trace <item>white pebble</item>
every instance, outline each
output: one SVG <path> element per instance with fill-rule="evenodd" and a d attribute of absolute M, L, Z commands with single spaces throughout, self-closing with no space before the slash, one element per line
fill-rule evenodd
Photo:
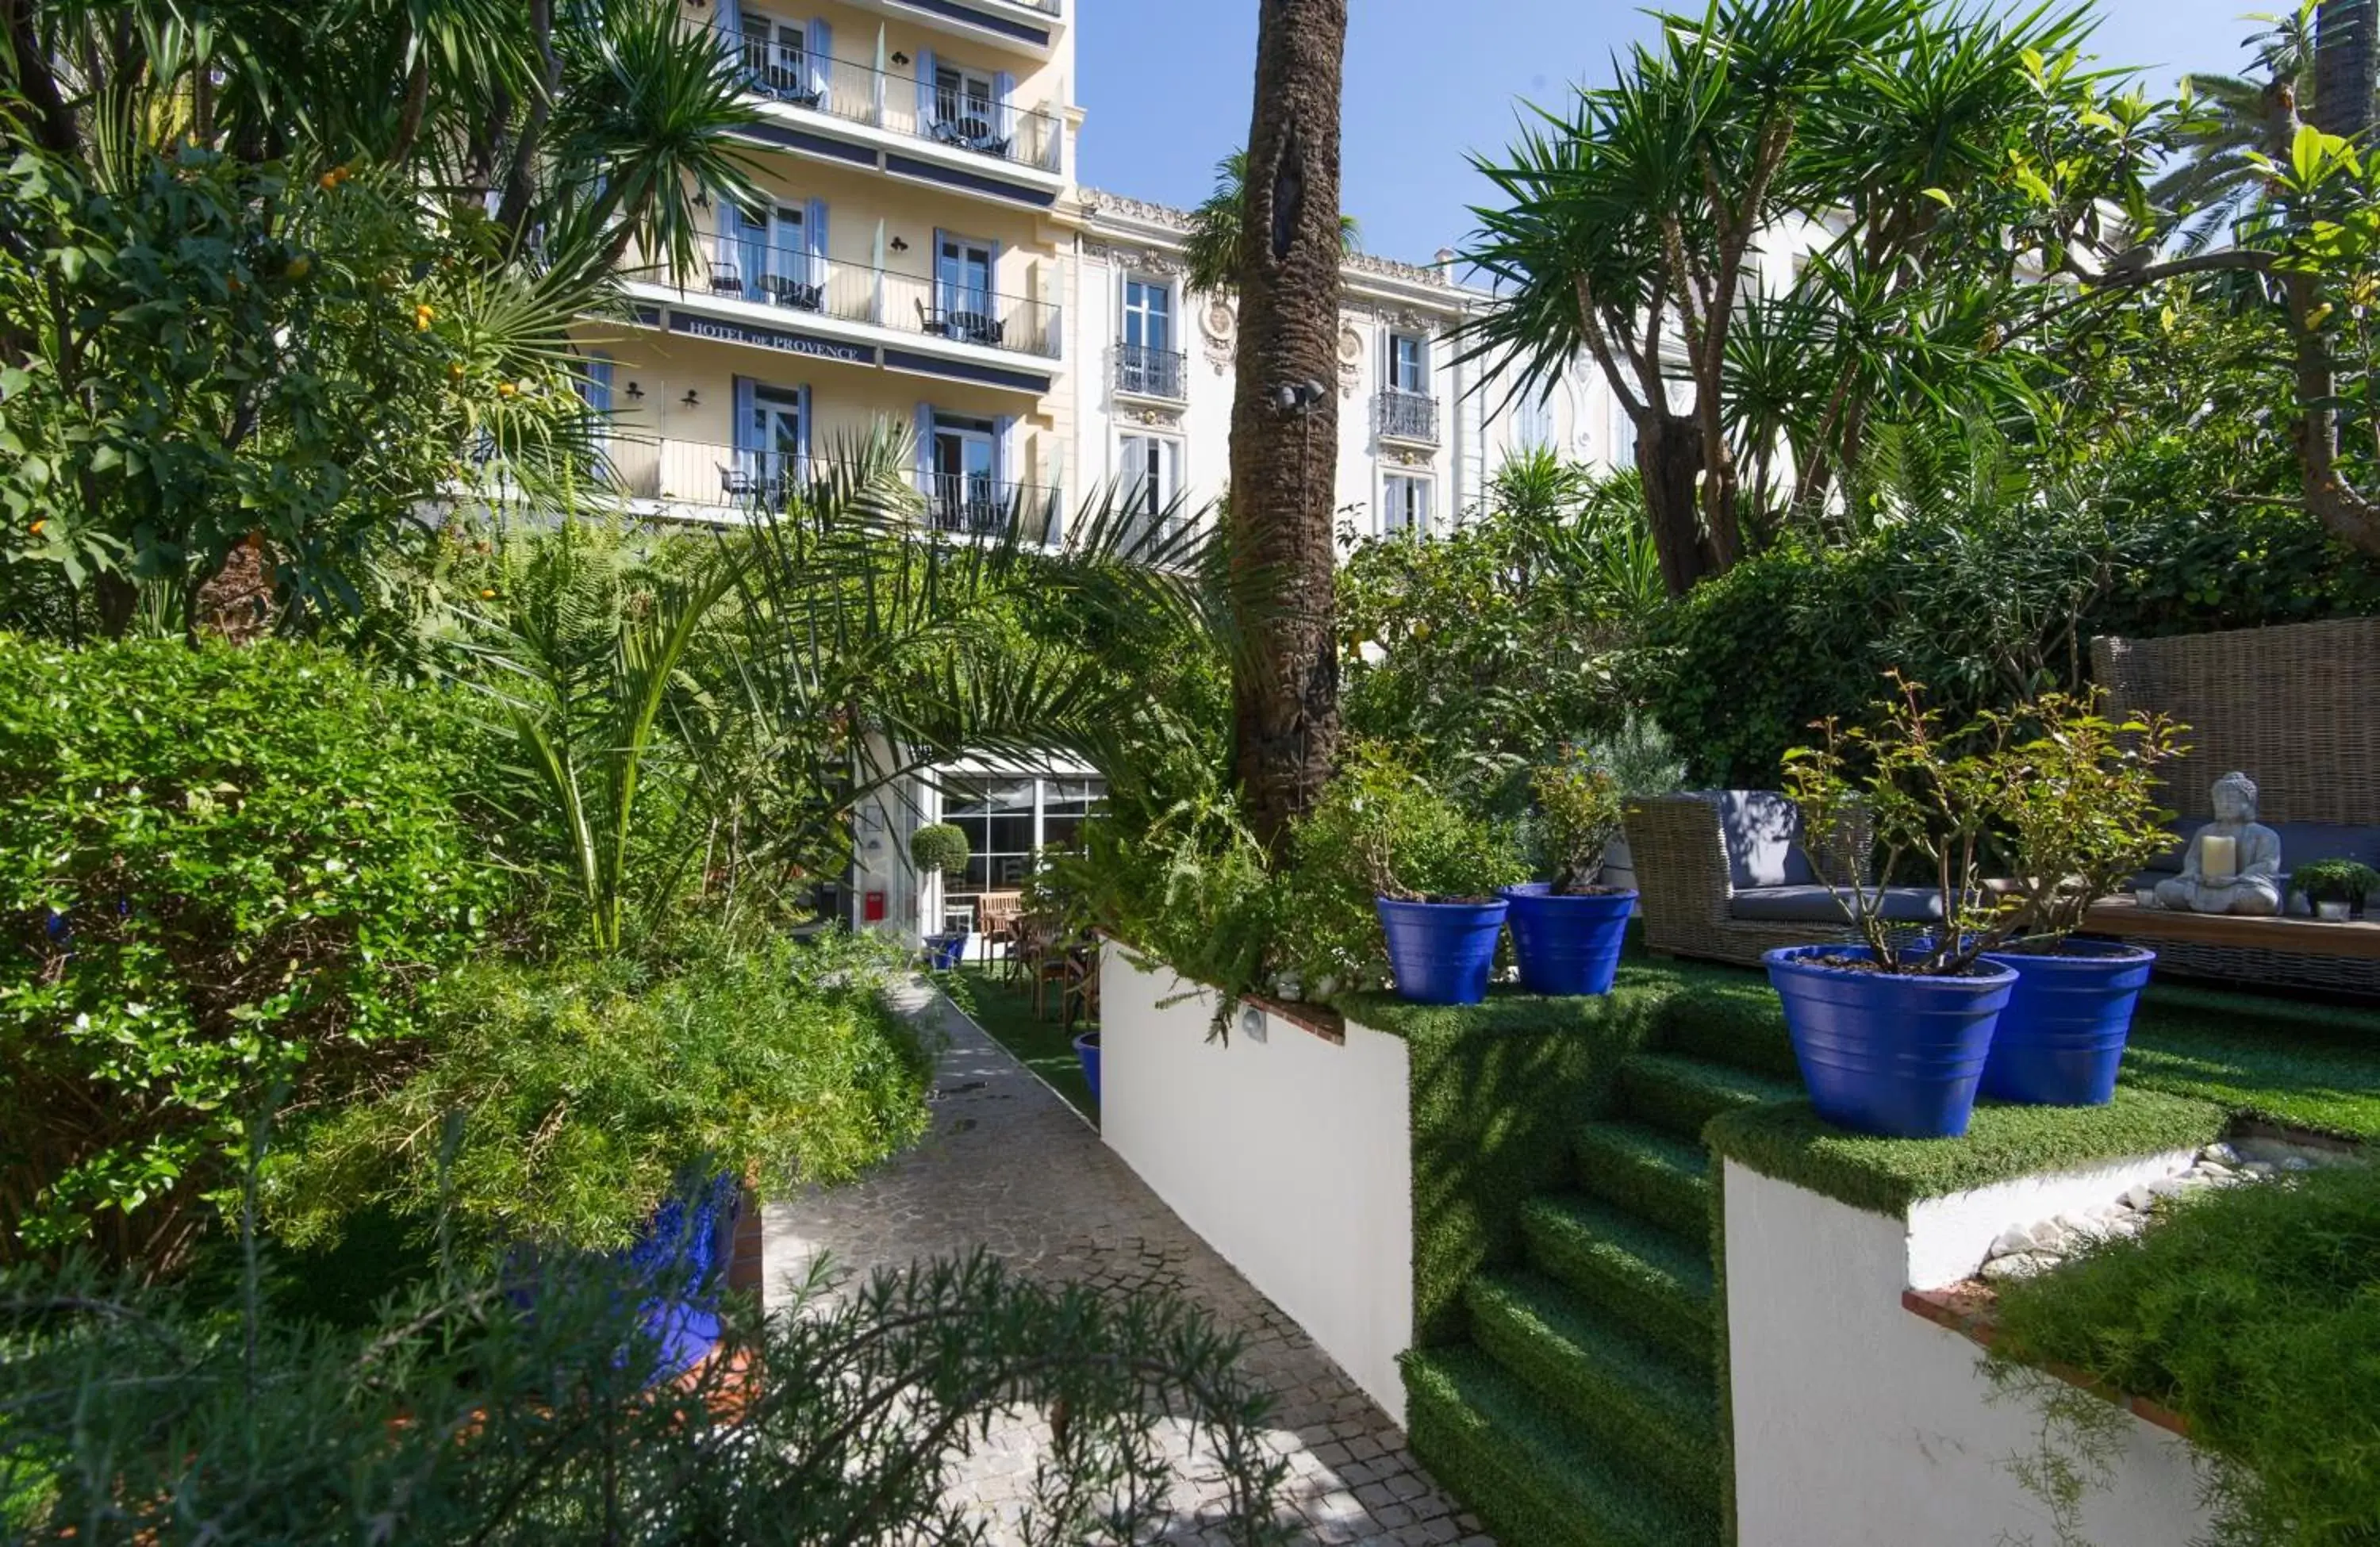
<path fill-rule="evenodd" d="M 1999 1282 L 2031 1277 L 2057 1265 L 2057 1259 L 2049 1254 L 2035 1252 L 2022 1252 L 1994 1259 L 1983 1265 L 1982 1275 L 1986 1281 Z"/>

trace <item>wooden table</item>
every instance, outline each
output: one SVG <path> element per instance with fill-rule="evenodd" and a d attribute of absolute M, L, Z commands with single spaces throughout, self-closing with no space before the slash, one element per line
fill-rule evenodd
<path fill-rule="evenodd" d="M 2141 907 L 2130 896 L 2101 900 L 2087 910 L 2081 928 L 2085 932 L 2124 937 L 2161 938 L 2206 944 L 2253 948 L 2311 956 L 2380 960 L 2380 921 L 2326 921 L 2307 918 L 2214 915 Z"/>

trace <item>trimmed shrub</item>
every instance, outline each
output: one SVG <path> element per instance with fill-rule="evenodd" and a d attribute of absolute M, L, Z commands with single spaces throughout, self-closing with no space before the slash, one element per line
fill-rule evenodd
<path fill-rule="evenodd" d="M 222 1181 L 237 1127 L 273 1094 L 299 1110 L 345 1102 L 411 1031 L 410 1012 L 423 985 L 472 951 L 506 894 L 490 834 L 463 815 L 475 768 L 470 728 L 431 692 L 391 687 L 338 656 L 286 642 L 245 649 L 146 640 L 74 650 L 0 636 L 0 1257 L 89 1238 L 104 1257 L 170 1267 L 204 1222 L 200 1195 Z"/>
<path fill-rule="evenodd" d="M 911 858 L 919 873 L 952 875 L 964 871 L 971 858 L 971 847 L 964 830 L 951 823 L 929 823 L 917 828 L 909 840 Z"/>

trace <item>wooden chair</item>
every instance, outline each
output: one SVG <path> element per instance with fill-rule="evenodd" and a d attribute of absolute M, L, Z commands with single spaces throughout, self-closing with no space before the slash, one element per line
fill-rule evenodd
<path fill-rule="evenodd" d="M 1100 955 L 1096 945 L 1084 946 L 1078 945 L 1064 953 L 1066 974 L 1062 997 L 1062 1030 L 1072 1032 L 1078 1010 L 1087 1025 L 1096 1025 L 1099 1017 Z"/>

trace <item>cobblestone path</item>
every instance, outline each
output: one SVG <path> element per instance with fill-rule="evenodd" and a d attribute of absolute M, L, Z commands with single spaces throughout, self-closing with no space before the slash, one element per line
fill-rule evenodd
<path fill-rule="evenodd" d="M 1311 1541 L 1494 1546 L 1421 1471 L 1394 1425 L 1305 1334 L 1174 1217 L 1068 1105 L 946 1002 L 919 995 L 912 1013 L 940 1019 L 949 1042 L 939 1067 L 930 1135 L 919 1147 L 863 1183 L 769 1205 L 765 1212 L 764 1264 L 772 1308 L 820 1250 L 846 1270 L 904 1265 L 919 1257 L 961 1255 L 981 1245 L 1014 1271 L 1055 1281 L 1094 1281 L 1120 1290 L 1160 1285 L 1185 1295 L 1242 1332 L 1246 1341 L 1244 1367 L 1269 1385 L 1277 1399 L 1273 1442 L 1292 1465 L 1284 1501 Z M 995 1518 L 1013 1519 L 1035 1465 L 1035 1432 L 1022 1422 L 1002 1428 L 967 1462 L 958 1482 Z"/>

